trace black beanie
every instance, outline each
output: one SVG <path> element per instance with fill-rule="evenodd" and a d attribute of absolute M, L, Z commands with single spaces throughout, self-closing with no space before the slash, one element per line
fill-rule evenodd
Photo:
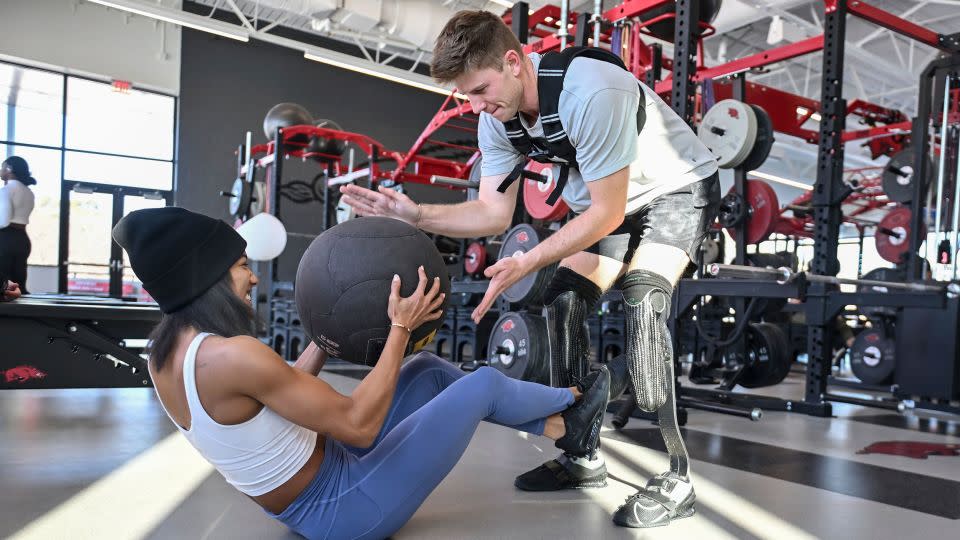
<path fill-rule="evenodd" d="M 244 253 L 247 243 L 233 228 L 221 221 L 177 207 L 162 207 L 135 211 L 122 218 L 113 229 L 113 239 L 127 251 L 134 272 L 165 314 L 175 312 L 216 284 Z"/>

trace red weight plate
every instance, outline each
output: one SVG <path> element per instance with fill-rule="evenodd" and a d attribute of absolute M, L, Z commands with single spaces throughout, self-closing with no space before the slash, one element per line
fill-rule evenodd
<path fill-rule="evenodd" d="M 487 254 L 485 246 L 479 242 L 471 242 L 467 247 L 464 259 L 464 269 L 466 273 L 472 275 L 480 273 L 486 268 L 487 262 Z"/>
<path fill-rule="evenodd" d="M 909 250 L 910 244 L 909 238 L 911 231 L 911 212 L 909 208 L 903 207 L 897 207 L 890 211 L 881 221 L 875 236 L 875 243 L 878 254 L 889 262 L 897 264 L 902 262 L 902 256 Z M 898 233 L 898 238 L 883 232 L 884 229 Z"/>
<path fill-rule="evenodd" d="M 774 230 L 779 220 L 780 210 L 778 198 L 773 188 L 765 182 L 758 180 L 746 180 L 746 197 L 749 214 L 747 218 L 747 244 L 758 244 L 767 239 Z M 736 229 L 729 231 L 732 236 L 736 237 Z"/>
<path fill-rule="evenodd" d="M 556 179 L 554 178 L 552 166 L 531 160 L 525 168 L 529 171 L 538 173 L 547 176 L 550 182 L 540 182 L 528 179 L 523 180 L 524 203 L 528 213 L 534 218 L 549 221 L 556 221 L 566 216 L 571 209 L 561 197 L 552 207 L 546 201 L 556 186 Z"/>

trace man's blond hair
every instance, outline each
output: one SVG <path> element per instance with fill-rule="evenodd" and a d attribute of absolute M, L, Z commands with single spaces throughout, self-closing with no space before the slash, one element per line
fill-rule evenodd
<path fill-rule="evenodd" d="M 438 82 L 445 83 L 452 81 L 468 71 L 490 68 L 502 71 L 503 57 L 508 50 L 514 50 L 522 56 L 522 47 L 518 39 L 501 19 L 492 13 L 484 11 L 460 11 L 449 20 L 436 39 L 431 66 L 431 74 Z"/>

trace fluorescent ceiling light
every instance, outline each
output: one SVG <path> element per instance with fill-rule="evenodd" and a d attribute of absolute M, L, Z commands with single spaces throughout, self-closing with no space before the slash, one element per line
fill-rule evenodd
<path fill-rule="evenodd" d="M 505 0 L 488 0 L 492 3 L 493 3 L 497 4 L 506 8 L 512 8 L 514 3 L 514 2 L 509 1 Z"/>
<path fill-rule="evenodd" d="M 751 171 L 749 174 L 763 179 L 793 187 L 806 190 L 813 190 L 813 186 L 798 181 L 785 178 L 758 171 Z"/>
<path fill-rule="evenodd" d="M 249 41 L 249 36 L 246 31 L 237 26 L 179 10 L 132 0 L 89 0 L 90 2 L 178 25 L 245 42 Z"/>
<path fill-rule="evenodd" d="M 434 84 L 432 80 L 424 76 L 388 66 L 378 65 L 374 68 L 363 65 L 361 60 L 333 51 L 308 50 L 304 52 L 304 58 L 315 61 L 387 80 L 444 95 L 449 95 L 452 89 Z M 454 95 L 459 99 L 465 100 L 468 98 L 463 94 L 458 92 Z"/>
<path fill-rule="evenodd" d="M 250 40 L 250 34 L 244 29 L 235 25 L 178 10 L 134 0 L 88 0 L 94 3 L 124 11 L 246 42 Z M 314 49 L 303 52 L 305 58 L 414 87 L 443 95 L 449 95 L 452 89 L 435 84 L 432 80 L 424 76 L 388 66 L 373 64 L 338 52 Z M 303 51 L 302 44 L 285 40 L 284 46 L 297 46 Z M 468 99 L 464 94 L 457 93 L 456 98 L 463 100 Z M 267 41 L 274 41 L 258 34 L 257 36 Z"/>

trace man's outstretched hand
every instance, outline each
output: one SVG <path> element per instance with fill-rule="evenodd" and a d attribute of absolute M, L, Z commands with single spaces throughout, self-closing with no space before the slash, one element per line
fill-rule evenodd
<path fill-rule="evenodd" d="M 508 257 L 501 259 L 484 271 L 484 275 L 491 280 L 487 290 L 479 305 L 472 313 L 472 319 L 478 323 L 500 295 L 510 287 L 536 269 L 529 265 L 527 257 L 522 256 Z"/>
<path fill-rule="evenodd" d="M 404 221 L 416 227 L 420 211 L 419 205 L 405 195 L 393 189 L 379 186 L 377 191 L 348 183 L 340 188 L 342 202 L 353 208 L 361 216 L 373 216 L 388 217 Z"/>

